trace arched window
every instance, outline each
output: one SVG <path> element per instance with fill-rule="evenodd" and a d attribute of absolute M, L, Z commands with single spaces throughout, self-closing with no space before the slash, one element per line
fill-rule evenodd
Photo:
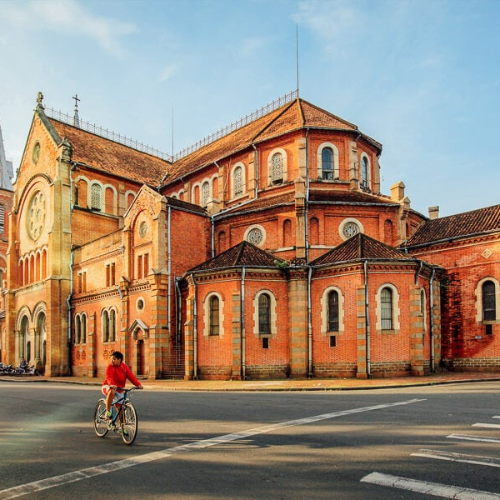
<path fill-rule="evenodd" d="M 242 194 L 243 194 L 243 167 L 239 166 L 235 168 L 233 175 L 234 197 L 238 196 Z"/>
<path fill-rule="evenodd" d="M 482 286 L 482 297 L 483 321 L 496 321 L 496 294 L 495 285 L 493 281 L 485 281 Z"/>
<path fill-rule="evenodd" d="M 102 189 L 100 185 L 98 184 L 93 184 L 91 188 L 91 209 L 93 210 L 100 211 L 102 206 L 101 203 L 101 195 Z"/>
<path fill-rule="evenodd" d="M 80 344 L 81 340 L 81 327 L 80 316 L 76 316 L 75 321 L 75 344 Z"/>
<path fill-rule="evenodd" d="M 270 299 L 269 294 L 264 293 L 259 296 L 258 305 L 259 334 L 271 334 L 271 320 Z"/>
<path fill-rule="evenodd" d="M 271 165 L 271 182 L 274 184 L 279 184 L 283 182 L 283 157 L 282 153 L 278 152 L 272 156 Z"/>
<path fill-rule="evenodd" d="M 392 291 L 389 287 L 384 287 L 381 292 L 381 322 L 382 330 L 393 330 L 393 300 Z"/>
<path fill-rule="evenodd" d="M 103 311 L 102 318 L 103 343 L 104 342 L 108 342 L 109 340 L 109 316 L 108 311 Z"/>
<path fill-rule="evenodd" d="M 293 245 L 292 230 L 292 224 L 290 219 L 286 219 L 283 224 L 283 246 L 285 247 L 289 247 Z"/>
<path fill-rule="evenodd" d="M 368 180 L 369 164 L 368 159 L 366 156 L 362 157 L 361 180 L 361 185 L 364 189 L 368 187 Z"/>
<path fill-rule="evenodd" d="M 202 201 L 201 205 L 204 207 L 207 205 L 209 197 L 210 197 L 210 186 L 208 181 L 207 181 L 202 184 Z"/>
<path fill-rule="evenodd" d="M 331 290 L 328 295 L 328 332 L 339 332 L 339 293 L 335 290 Z"/>
<path fill-rule="evenodd" d="M 109 314 L 109 340 L 113 342 L 116 340 L 116 314 L 115 310 L 112 309 Z"/>
<path fill-rule="evenodd" d="M 334 157 L 333 150 L 329 147 L 325 147 L 322 151 L 322 179 L 327 180 L 334 180 Z"/>
<path fill-rule="evenodd" d="M 87 327 L 86 320 L 86 316 L 85 314 L 81 316 L 81 343 L 86 343 L 86 331 Z"/>
<path fill-rule="evenodd" d="M 219 298 L 214 294 L 210 299 L 210 316 L 209 335 L 219 335 L 220 330 L 219 315 Z"/>

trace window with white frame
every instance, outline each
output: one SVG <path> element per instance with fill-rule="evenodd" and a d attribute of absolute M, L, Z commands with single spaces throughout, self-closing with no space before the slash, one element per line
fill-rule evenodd
<path fill-rule="evenodd" d="M 399 316 L 400 318 L 399 299 L 399 294 L 396 287 L 391 284 L 384 284 L 378 289 L 376 296 L 376 310 L 377 318 L 376 327 L 377 331 L 382 332 L 398 333 L 400 329 Z"/>
<path fill-rule="evenodd" d="M 235 198 L 244 194 L 245 190 L 244 186 L 245 184 L 245 170 L 244 165 L 240 163 L 234 166 L 232 173 L 232 198 Z"/>
<path fill-rule="evenodd" d="M 254 335 L 258 338 L 263 336 L 270 337 L 274 337 L 277 333 L 277 304 L 275 295 L 270 290 L 261 290 L 255 295 L 253 303 L 254 311 L 253 320 L 254 318 Z"/>
<path fill-rule="evenodd" d="M 327 336 L 342 334 L 344 330 L 344 325 L 343 296 L 342 292 L 338 287 L 332 286 L 325 289 L 321 298 L 321 329 L 322 335 Z"/>
<path fill-rule="evenodd" d="M 91 187 L 91 209 L 96 211 L 100 211 L 102 208 L 102 188 L 100 184 L 94 183 Z"/>
<path fill-rule="evenodd" d="M 214 336 L 222 337 L 224 334 L 224 329 L 223 325 L 224 319 L 223 307 L 224 303 L 223 298 L 218 292 L 213 292 L 208 294 L 205 298 L 203 308 L 204 306 L 204 326 L 203 333 L 205 337 Z"/>
<path fill-rule="evenodd" d="M 208 181 L 206 181 L 202 184 L 201 194 L 202 194 L 201 204 L 204 208 L 206 206 L 210 197 L 210 185 Z"/>
<path fill-rule="evenodd" d="M 500 305 L 500 285 L 497 279 L 490 277 L 486 277 L 479 281 L 476 287 L 475 296 L 476 294 L 476 323 L 487 325 L 486 334 L 492 334 L 492 325 L 495 324 L 500 323 L 499 309 Z"/>
<path fill-rule="evenodd" d="M 368 156 L 364 153 L 361 158 L 361 180 L 360 178 L 362 188 L 367 189 L 369 188 L 370 180 L 370 162 Z"/>
<path fill-rule="evenodd" d="M 317 178 L 324 180 L 332 180 L 339 179 L 340 175 L 339 168 L 339 153 L 337 147 L 333 144 L 328 142 L 320 145 L 317 151 Z"/>
<path fill-rule="evenodd" d="M 276 185 L 281 184 L 287 181 L 287 156 L 285 150 L 281 148 L 277 148 L 270 153 L 268 157 L 268 181 L 269 185 Z"/>

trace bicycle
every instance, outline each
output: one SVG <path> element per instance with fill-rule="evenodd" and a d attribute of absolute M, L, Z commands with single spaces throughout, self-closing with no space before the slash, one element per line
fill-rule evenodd
<path fill-rule="evenodd" d="M 95 407 L 93 424 L 96 435 L 101 438 L 105 437 L 110 430 L 121 434 L 122 439 L 125 444 L 130 445 L 134 442 L 137 435 L 138 423 L 138 418 L 136 410 L 130 399 L 132 392 L 139 389 L 136 386 L 129 389 L 117 388 L 119 390 L 123 390 L 124 396 L 118 403 L 113 402 L 111 407 L 112 415 L 110 419 L 106 417 L 106 403 L 104 398 L 99 399 Z M 117 404 L 120 405 L 117 410 Z"/>

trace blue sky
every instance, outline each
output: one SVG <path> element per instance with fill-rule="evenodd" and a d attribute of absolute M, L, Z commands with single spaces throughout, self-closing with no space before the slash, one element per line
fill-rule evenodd
<path fill-rule="evenodd" d="M 500 126 L 500 0 L 27 0 L 0 0 L 0 119 L 7 158 L 17 169 L 30 125 L 38 91 L 44 92 L 44 105 L 71 114 L 75 105 L 71 97 L 78 93 L 80 118 L 172 154 L 190 145 L 297 88 L 296 33 L 298 27 L 300 96 L 356 125 L 385 146 L 381 157 L 382 191 L 388 195 L 393 183 L 403 180 L 412 208 L 426 215 L 429 206 L 439 205 L 441 217 L 500 203 L 500 168 L 496 165 Z"/>

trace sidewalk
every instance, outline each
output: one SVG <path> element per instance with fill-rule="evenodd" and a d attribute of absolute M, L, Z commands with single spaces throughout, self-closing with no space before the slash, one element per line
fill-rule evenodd
<path fill-rule="evenodd" d="M 411 377 L 381 378 L 364 380 L 352 379 L 299 379 L 234 381 L 194 380 L 189 381 L 179 380 L 141 380 L 145 390 L 180 391 L 294 391 L 325 391 L 362 390 L 419 386 L 424 386 L 482 381 L 500 381 L 500 372 L 494 373 L 444 372 L 422 377 Z M 67 377 L 56 377 L 52 378 L 32 376 L 1 376 L 0 381 L 15 382 L 58 383 L 101 386 L 102 382 L 101 378 Z"/>

